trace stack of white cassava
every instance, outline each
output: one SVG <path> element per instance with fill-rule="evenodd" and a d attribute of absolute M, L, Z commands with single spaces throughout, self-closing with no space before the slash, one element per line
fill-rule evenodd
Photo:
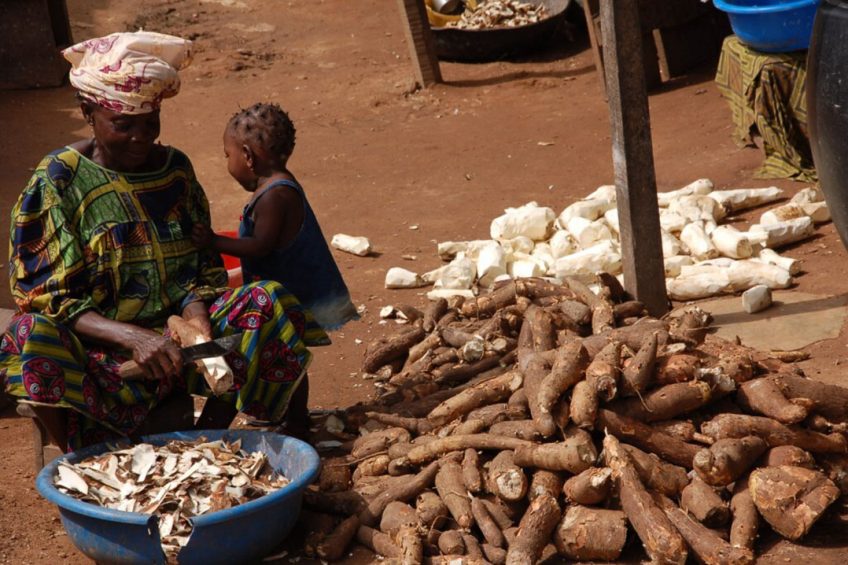
<path fill-rule="evenodd" d="M 710 180 L 700 179 L 678 190 L 657 193 L 662 249 L 668 296 L 674 300 L 685 301 L 744 291 L 761 284 L 776 290 L 793 285 L 793 277 L 801 273 L 801 261 L 780 255 L 775 251 L 815 236 L 815 226 L 830 220 L 830 213 L 819 189 L 802 189 L 788 201 L 760 213 L 759 220 L 743 232 L 737 214 L 784 198 L 783 191 L 776 187 L 749 189 L 715 190 Z M 438 243 L 438 256 L 450 263 L 421 275 L 395 266 L 386 273 L 386 288 L 400 288 L 433 285 L 427 296 L 432 299 L 454 295 L 475 296 L 477 287 L 488 288 L 495 282 L 510 278 L 547 277 L 558 280 L 572 277 L 588 282 L 599 270 L 618 276 L 623 272 L 615 186 L 602 186 L 584 198 L 569 205 L 557 216 L 554 210 L 531 202 L 516 208 L 510 208 L 491 222 L 489 240 L 449 241 Z"/>
<path fill-rule="evenodd" d="M 511 280 L 478 298 L 433 301 L 424 312 L 408 306 L 400 308 L 409 323 L 395 334 L 369 345 L 362 369 L 384 389 L 376 403 L 345 412 L 346 429 L 363 434 L 349 443 L 349 454 L 324 460 L 319 484 L 306 494 L 306 518 L 314 528 L 306 543 L 307 550 L 327 560 L 341 559 L 356 541 L 384 557 L 406 563 L 533 563 L 556 554 L 567 560 L 616 560 L 629 539 L 639 539 L 651 561 L 684 564 L 689 554 L 706 563 L 750 563 L 756 558 L 758 529 L 770 528 L 790 541 L 802 538 L 848 487 L 845 429 L 848 422 L 848 390 L 806 379 L 789 352 L 762 352 L 707 335 L 708 315 L 696 308 L 662 320 L 647 316 L 641 303 L 628 301 L 616 278 L 603 273 L 592 287 L 570 277 L 561 285 L 534 278 Z"/>

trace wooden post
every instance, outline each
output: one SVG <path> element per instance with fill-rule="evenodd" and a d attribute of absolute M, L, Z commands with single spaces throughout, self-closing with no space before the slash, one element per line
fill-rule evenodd
<path fill-rule="evenodd" d="M 442 81 L 439 64 L 424 2 L 420 0 L 397 0 L 403 20 L 403 25 L 413 64 L 415 69 L 416 79 L 419 84 L 425 87 Z"/>
<path fill-rule="evenodd" d="M 650 125 L 642 48 L 642 36 L 637 0 L 601 0 L 601 20 L 606 83 L 612 131 L 612 149 L 619 218 L 625 289 L 644 304 L 652 315 L 659 316 L 668 311 L 668 300 L 666 292 Z"/>

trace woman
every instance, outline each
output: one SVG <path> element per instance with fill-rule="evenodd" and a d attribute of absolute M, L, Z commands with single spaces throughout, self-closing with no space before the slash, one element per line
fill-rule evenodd
<path fill-rule="evenodd" d="M 155 143 L 160 131 L 159 107 L 162 100 L 177 94 L 180 84 L 177 71 L 190 63 L 191 42 L 178 38 L 149 32 L 119 33 L 77 44 L 63 52 L 72 65 L 71 84 L 78 90 L 83 114 L 94 136 L 53 152 L 41 161 L 12 212 L 10 275 L 13 296 L 20 310 L 0 343 L 0 372 L 8 393 L 31 405 L 53 439 L 61 448 L 75 448 L 116 436 L 154 430 L 155 408 L 176 391 L 208 395 L 208 388 L 193 366 L 183 366 L 177 345 L 162 333 L 167 316 L 179 314 L 208 338 L 243 332 L 240 347 L 225 357 L 236 378 L 232 389 L 220 397 L 231 409 L 223 411 L 230 419 L 238 409 L 268 421 L 281 418 L 311 359 L 306 346 L 329 343 L 327 336 L 281 285 L 264 281 L 229 291 L 220 255 L 195 248 L 190 239 L 193 224 L 210 224 L 207 199 L 186 156 L 178 150 Z M 134 359 L 144 370 L 147 381 L 122 381 L 117 372 L 121 362 Z"/>

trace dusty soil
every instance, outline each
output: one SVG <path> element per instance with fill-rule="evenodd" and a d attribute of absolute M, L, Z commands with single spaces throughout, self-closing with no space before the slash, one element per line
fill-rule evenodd
<path fill-rule="evenodd" d="M 164 106 L 161 141 L 186 151 L 211 199 L 216 230 L 235 229 L 246 194 L 227 176 L 220 136 L 230 114 L 256 101 L 277 101 L 290 112 L 298 128 L 298 143 L 290 166 L 307 190 L 327 236 L 339 232 L 369 236 L 378 253 L 368 258 L 336 255 L 357 304 L 366 305 L 366 316 L 334 336 L 335 345 L 317 351 L 312 373 L 312 407 L 339 407 L 368 397 L 371 385 L 354 377 L 365 343 L 388 328 L 379 324 L 379 307 L 394 302 L 424 303 L 420 291 L 385 291 L 382 282 L 387 267 L 400 265 L 422 272 L 438 266 L 435 241 L 487 237 L 489 221 L 507 207 L 533 200 L 560 209 L 612 178 L 607 111 L 584 35 L 579 30 L 571 41 L 563 35 L 544 53 L 531 60 L 474 65 L 442 64 L 446 83 L 425 91 L 413 89 L 412 72 L 396 3 L 376 0 L 288 2 L 277 0 L 68 0 L 74 36 L 77 40 L 138 27 L 195 38 L 198 52 L 193 65 L 183 73 L 183 92 Z M 765 186 L 751 177 L 762 157 L 757 149 L 739 149 L 731 142 L 729 111 L 712 84 L 714 68 L 702 68 L 652 94 L 650 101 L 659 189 L 673 189 L 704 176 L 720 187 Z M 0 563 L 85 563 L 64 534 L 56 510 L 35 493 L 29 424 L 7 409 L 0 420 Z M 88 134 L 68 88 L 0 93 L 0 171 L 0 232 L 7 233 L 8 211 L 41 155 Z M 816 239 L 793 248 L 790 255 L 803 259 L 807 273 L 798 279 L 798 289 L 811 293 L 844 294 L 848 288 L 846 254 L 832 226 L 824 226 Z M 840 511 L 801 547 L 766 538 L 767 562 L 837 563 L 848 556 Z M 812 360 L 803 363 L 810 375 L 841 384 L 845 347 L 843 338 L 811 345 Z M 2 286 L 0 306 L 12 306 L 6 286 Z M 793 192 L 804 186 L 781 181 L 774 183 Z"/>

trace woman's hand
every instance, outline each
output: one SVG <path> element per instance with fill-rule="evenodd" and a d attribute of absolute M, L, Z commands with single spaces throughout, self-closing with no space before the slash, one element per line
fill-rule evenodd
<path fill-rule="evenodd" d="M 215 235 L 209 226 L 201 224 L 194 224 L 192 230 L 191 238 L 194 245 L 202 249 L 211 247 L 214 241 Z"/>
<path fill-rule="evenodd" d="M 174 342 L 155 331 L 127 323 L 109 319 L 90 309 L 71 321 L 71 329 L 81 337 L 93 342 L 129 351 L 134 361 L 139 364 L 148 379 L 161 379 L 178 375 L 183 367 L 182 357 L 178 347 Z"/>
<path fill-rule="evenodd" d="M 141 330 L 131 341 L 130 348 L 133 359 L 144 371 L 147 378 L 159 380 L 178 375 L 182 371 L 183 361 L 178 346 L 170 339 L 152 331 Z M 147 335 L 141 335 L 141 332 L 147 332 Z"/>

